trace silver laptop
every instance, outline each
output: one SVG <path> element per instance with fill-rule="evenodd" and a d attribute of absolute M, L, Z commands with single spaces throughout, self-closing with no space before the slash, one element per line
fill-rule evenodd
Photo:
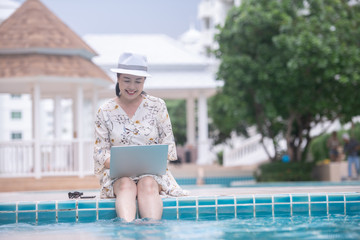
<path fill-rule="evenodd" d="M 168 152 L 168 145 L 152 145 L 130 146 L 115 146 L 111 147 L 110 166 L 110 177 L 113 178 L 125 177 L 138 176 L 144 174 L 164 175 L 166 173 Z"/>

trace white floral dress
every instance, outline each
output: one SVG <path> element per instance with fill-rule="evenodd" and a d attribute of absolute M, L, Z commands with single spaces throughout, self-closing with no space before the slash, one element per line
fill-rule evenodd
<path fill-rule="evenodd" d="M 165 103 L 162 99 L 143 94 L 143 99 L 137 110 L 131 119 L 114 99 L 108 101 L 100 107 L 97 113 L 95 123 L 94 167 L 94 171 L 100 180 L 101 189 L 100 198 L 111 198 L 115 197 L 113 190 L 113 184 L 117 179 L 110 178 L 109 169 L 105 168 L 104 163 L 110 156 L 110 146 L 136 145 L 168 144 L 169 148 L 168 153 L 168 160 L 177 160 L 176 148 L 173 135 L 171 123 Z M 178 196 L 183 196 L 189 194 L 180 188 L 170 171 L 167 169 L 166 174 L 161 176 L 157 175 L 143 175 L 136 177 L 130 177 L 136 182 L 143 177 L 148 176 L 152 176 L 161 187 L 161 195 Z"/>

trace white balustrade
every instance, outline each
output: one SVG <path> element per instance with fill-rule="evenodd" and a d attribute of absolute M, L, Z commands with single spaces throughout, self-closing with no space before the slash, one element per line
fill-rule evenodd
<path fill-rule="evenodd" d="M 60 176 L 75 175 L 80 176 L 93 174 L 93 141 L 87 139 L 82 141 L 83 149 L 82 169 L 79 169 L 80 163 L 78 156 L 79 143 L 81 140 L 73 140 L 69 141 L 59 140 L 53 140 L 41 141 L 40 146 L 40 166 L 41 176 Z M 35 175 L 34 168 L 35 170 L 34 151 L 34 141 L 14 141 L 12 142 L 0 142 L 0 177 L 34 177 Z"/>
<path fill-rule="evenodd" d="M 243 141 L 239 144 L 232 148 L 229 147 L 224 149 L 224 157 L 223 162 L 224 166 L 232 166 L 251 165 L 266 161 L 269 159 L 265 151 L 261 142 L 261 135 L 256 135 L 252 137 Z M 273 147 L 271 147 L 271 142 L 265 139 L 265 144 L 266 144 L 270 154 L 274 153 Z"/>

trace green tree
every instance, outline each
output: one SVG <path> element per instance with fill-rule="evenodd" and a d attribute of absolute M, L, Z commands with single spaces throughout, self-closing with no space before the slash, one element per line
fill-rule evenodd
<path fill-rule="evenodd" d="M 353 116 L 360 114 L 360 102 L 356 98 L 360 81 L 360 7 L 358 1 L 351 5 L 346 0 L 309 0 L 303 1 L 281 0 L 243 0 L 241 6 L 232 9 L 229 13 L 226 21 L 216 38 L 220 48 L 214 53 L 221 62 L 218 72 L 218 78 L 224 80 L 224 87 L 211 101 L 211 115 L 221 137 L 228 136 L 232 130 L 244 133 L 247 126 L 256 125 L 258 132 L 264 137 L 272 138 L 275 149 L 278 154 L 278 141 L 282 138 L 286 139 L 288 152 L 292 160 L 298 161 L 304 158 L 312 138 L 310 132 L 313 126 L 321 122 L 338 119 L 348 121 Z"/>
<path fill-rule="evenodd" d="M 185 100 L 167 100 L 166 103 L 172 124 L 174 136 L 176 143 L 176 144 L 183 145 L 186 143 L 186 104 Z"/>

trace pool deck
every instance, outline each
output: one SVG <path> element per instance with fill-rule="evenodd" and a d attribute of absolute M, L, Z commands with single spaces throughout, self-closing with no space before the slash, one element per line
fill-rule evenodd
<path fill-rule="evenodd" d="M 306 193 L 320 193 L 324 194 L 331 193 L 351 193 L 360 192 L 360 186 L 353 185 L 333 186 L 293 186 L 285 187 L 287 186 L 277 187 L 252 187 L 248 185 L 245 187 L 236 187 L 230 188 L 205 186 L 201 187 L 191 186 L 182 186 L 186 189 L 190 191 L 190 197 L 211 196 L 235 196 L 242 195 L 283 194 Z M 35 191 L 13 192 L 4 192 L 0 193 L 0 202 L 34 201 L 68 200 L 68 191 L 62 190 L 56 191 Z M 91 196 L 93 195 L 99 198 L 99 190 L 80 190 L 86 196 Z"/>
<path fill-rule="evenodd" d="M 87 176 L 83 178 L 73 177 L 45 177 L 40 179 L 30 178 L 0 178 L 0 202 L 37 201 L 68 200 L 68 192 L 73 191 L 79 191 L 84 193 L 84 196 L 95 196 L 99 199 L 99 180 L 94 176 Z M 335 183 L 331 182 L 289 183 L 252 184 L 251 182 L 241 182 L 236 182 L 232 187 L 226 187 L 219 185 L 182 185 L 183 188 L 190 191 L 190 197 L 211 196 L 225 196 L 273 194 L 313 193 L 351 193 L 360 192 L 360 181 L 354 182 L 341 182 Z M 223 167 L 214 165 L 210 166 L 199 166 L 191 164 L 184 164 L 178 166 L 170 165 L 170 168 L 175 178 L 198 178 L 199 174 L 205 177 L 223 177 L 246 176 L 251 176 L 256 166 L 248 167 Z"/>
<path fill-rule="evenodd" d="M 99 181 L 96 176 L 92 175 L 93 176 L 87 176 L 80 178 L 76 176 L 59 176 L 45 177 L 38 179 L 31 177 L 24 177 L 0 178 L 0 192 L 44 191 L 53 190 L 71 190 L 86 189 L 91 190 L 100 188 Z M 203 175 L 203 177 L 217 177 L 252 176 L 256 166 L 234 167 L 224 167 L 216 165 L 211 165 L 201 166 L 193 164 L 182 164 L 180 165 L 169 165 L 169 168 L 175 178 L 198 178 L 199 175 Z"/>

